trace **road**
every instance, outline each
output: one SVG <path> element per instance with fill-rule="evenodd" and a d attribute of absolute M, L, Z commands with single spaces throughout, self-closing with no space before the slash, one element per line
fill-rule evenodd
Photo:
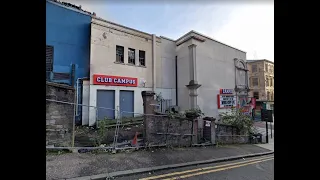
<path fill-rule="evenodd" d="M 272 155 L 267 156 L 262 156 L 258 157 L 225 162 L 194 166 L 182 168 L 159 171 L 155 172 L 151 172 L 144 174 L 139 174 L 131 176 L 121 177 L 114 179 L 123 180 L 161 180 L 159 179 L 166 180 L 184 179 L 191 180 L 245 180 L 274 180 L 274 156 Z"/>

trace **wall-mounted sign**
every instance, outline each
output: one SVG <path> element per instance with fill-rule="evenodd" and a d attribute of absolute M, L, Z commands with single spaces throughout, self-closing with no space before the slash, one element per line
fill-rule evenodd
<path fill-rule="evenodd" d="M 138 83 L 138 79 L 136 78 L 128 77 L 116 76 L 102 75 L 94 74 L 93 77 L 93 84 L 95 85 L 99 85 L 116 86 L 124 86 L 137 87 Z"/>
<path fill-rule="evenodd" d="M 232 95 L 220 95 L 219 93 L 217 100 L 218 98 L 218 107 L 219 109 L 228 108 L 236 107 L 236 96 Z"/>
<path fill-rule="evenodd" d="M 220 89 L 220 94 L 233 94 L 233 89 Z"/>

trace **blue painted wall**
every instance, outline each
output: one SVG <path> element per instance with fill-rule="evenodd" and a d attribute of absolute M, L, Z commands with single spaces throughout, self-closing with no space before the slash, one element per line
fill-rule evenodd
<path fill-rule="evenodd" d="M 89 70 L 90 48 L 90 29 L 91 17 L 87 15 L 71 10 L 49 2 L 46 2 L 46 44 L 54 47 L 53 72 L 71 73 L 71 64 L 75 64 L 76 69 L 75 72 L 75 83 L 77 78 L 89 77 Z M 71 84 L 71 81 L 67 82 Z"/>

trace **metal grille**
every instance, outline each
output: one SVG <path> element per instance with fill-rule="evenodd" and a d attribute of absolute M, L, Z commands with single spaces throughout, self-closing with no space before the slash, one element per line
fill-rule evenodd
<path fill-rule="evenodd" d="M 46 49 L 46 71 L 52 71 L 53 69 L 53 56 L 54 50 L 53 46 L 48 46 L 47 44 Z"/>
<path fill-rule="evenodd" d="M 70 73 L 58 73 L 54 72 L 53 75 L 53 79 L 56 80 L 63 80 L 70 79 Z"/>

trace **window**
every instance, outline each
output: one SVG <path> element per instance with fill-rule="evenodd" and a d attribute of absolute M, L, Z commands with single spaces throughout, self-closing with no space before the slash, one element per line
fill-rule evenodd
<path fill-rule="evenodd" d="M 267 100 L 270 100 L 271 99 L 270 92 L 267 92 Z"/>
<path fill-rule="evenodd" d="M 253 96 L 255 99 L 259 99 L 259 92 L 253 92 Z"/>
<path fill-rule="evenodd" d="M 272 91 L 271 95 L 271 99 L 273 102 L 274 98 L 274 93 Z"/>
<path fill-rule="evenodd" d="M 258 82 L 258 78 L 252 78 L 252 86 L 258 86 L 260 84 Z"/>
<path fill-rule="evenodd" d="M 270 78 L 270 85 L 272 88 L 273 84 L 273 78 Z"/>
<path fill-rule="evenodd" d="M 135 62 L 135 49 L 129 48 L 128 49 L 128 62 L 129 64 L 133 64 L 134 66 Z"/>
<path fill-rule="evenodd" d="M 268 64 L 265 64 L 265 71 L 268 72 Z"/>
<path fill-rule="evenodd" d="M 139 50 L 139 65 L 141 66 L 145 66 L 145 51 Z"/>
<path fill-rule="evenodd" d="M 266 85 L 267 87 L 271 84 L 268 83 L 270 82 L 268 77 L 266 77 Z"/>
<path fill-rule="evenodd" d="M 123 63 L 124 63 L 124 47 L 120 46 L 116 46 L 116 62 Z"/>
<path fill-rule="evenodd" d="M 257 72 L 257 65 L 252 65 L 252 72 Z"/>

